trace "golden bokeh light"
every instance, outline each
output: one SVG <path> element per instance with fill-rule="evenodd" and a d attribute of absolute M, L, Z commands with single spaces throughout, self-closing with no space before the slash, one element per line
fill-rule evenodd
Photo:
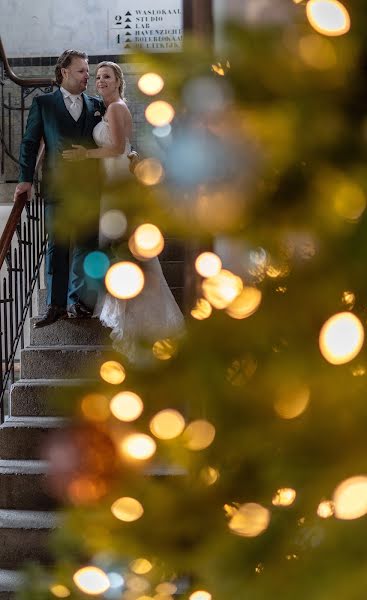
<path fill-rule="evenodd" d="M 138 575 L 143 575 L 151 571 L 153 567 L 152 563 L 147 559 L 145 558 L 138 558 L 131 562 L 129 566 L 131 571 Z"/>
<path fill-rule="evenodd" d="M 156 73 L 150 72 L 141 76 L 138 81 L 138 86 L 141 91 L 147 95 L 153 96 L 161 92 L 164 86 L 164 81 L 162 77 Z"/>
<path fill-rule="evenodd" d="M 139 519 L 143 515 L 144 511 L 142 504 L 134 498 L 128 497 L 121 497 L 114 502 L 111 507 L 111 511 L 115 517 L 119 520 L 127 522 L 132 522 Z"/>
<path fill-rule="evenodd" d="M 205 420 L 195 420 L 188 425 L 186 429 L 184 434 L 185 438 L 185 446 L 189 449 L 195 451 L 203 450 L 211 445 L 215 437 L 215 427 L 209 422 Z"/>
<path fill-rule="evenodd" d="M 100 595 L 107 591 L 110 587 L 110 583 L 108 577 L 105 572 L 98 568 L 93 566 L 87 566 L 79 570 L 74 574 L 73 579 L 76 586 L 83 592 L 90 595 Z"/>
<path fill-rule="evenodd" d="M 309 0 L 306 6 L 306 11 L 307 17 L 312 27 L 319 33 L 330 36 L 339 36 L 348 32 L 350 28 L 350 16 L 345 6 L 338 0 Z"/>
<path fill-rule="evenodd" d="M 189 597 L 189 600 L 212 600 L 212 595 L 208 592 L 204 590 L 196 590 L 198 591 L 194 591 Z"/>
<path fill-rule="evenodd" d="M 230 530 L 237 535 L 245 537 L 256 537 L 266 530 L 270 521 L 270 511 L 259 504 L 255 503 L 245 503 L 236 510 L 229 523 Z"/>
<path fill-rule="evenodd" d="M 115 385 L 119 385 L 125 380 L 126 374 L 124 367 L 116 361 L 107 361 L 103 363 L 100 369 L 100 375 L 102 379 L 108 383 Z"/>
<path fill-rule="evenodd" d="M 259 307 L 262 299 L 262 294 L 260 290 L 254 287 L 245 287 L 243 290 L 235 299 L 226 309 L 227 314 L 231 317 L 237 319 L 243 319 L 248 317 L 255 313 Z"/>
<path fill-rule="evenodd" d="M 190 312 L 191 316 L 196 319 L 199 320 L 204 320 L 210 317 L 212 313 L 212 307 L 210 303 L 206 300 L 203 298 L 199 298 L 196 302 L 195 306 Z"/>
<path fill-rule="evenodd" d="M 152 125 L 156 127 L 162 127 L 170 123 L 173 119 L 175 115 L 175 111 L 171 104 L 167 102 L 163 101 L 155 101 L 148 105 L 145 111 L 145 116 L 148 122 Z"/>
<path fill-rule="evenodd" d="M 313 33 L 300 37 L 299 44 L 299 53 L 304 63 L 310 67 L 319 70 L 325 70 L 330 69 L 336 66 L 337 62 L 336 52 L 331 42 L 325 38 Z"/>
<path fill-rule="evenodd" d="M 321 353 L 326 360 L 334 365 L 339 365 L 347 363 L 357 356 L 363 346 L 364 338 L 364 329 L 360 320 L 353 314 L 349 312 L 342 312 L 334 315 L 325 322 L 321 329 L 319 339 L 319 345 Z"/>
<path fill-rule="evenodd" d="M 147 223 L 138 227 L 135 231 L 132 237 L 132 246 L 131 248 L 134 254 L 139 258 L 149 259 L 159 255 L 162 251 L 164 247 L 164 238 L 159 228 L 152 224 Z"/>
<path fill-rule="evenodd" d="M 333 499 L 335 510 L 335 516 L 340 519 L 347 520 L 351 520 L 359 518 L 367 514 L 367 476 L 355 476 L 345 480 L 338 485 L 333 494 Z"/>
<path fill-rule="evenodd" d="M 211 305 L 218 309 L 223 309 L 229 306 L 242 291 L 243 287 L 243 283 L 240 277 L 237 276 L 227 270 L 221 270 L 220 273 L 212 277 L 205 279 L 202 283 L 202 288 L 205 298 L 209 301 Z"/>
<path fill-rule="evenodd" d="M 170 582 L 163 582 L 159 584 L 158 584 L 155 589 L 157 593 L 163 596 L 168 596 L 176 594 L 177 590 L 177 586 L 174 583 Z"/>
<path fill-rule="evenodd" d="M 275 412 L 283 419 L 293 419 L 298 417 L 305 411 L 309 404 L 310 398 L 310 391 L 308 387 L 304 385 L 297 384 L 293 385 L 282 386 L 277 390 L 274 405 Z"/>
<path fill-rule="evenodd" d="M 130 391 L 124 391 L 117 394 L 111 399 L 110 406 L 111 411 L 114 416 L 118 419 L 125 422 L 131 422 L 135 420 L 140 416 L 143 411 L 144 406 L 143 402 L 139 396 L 135 393 Z"/>
<path fill-rule="evenodd" d="M 122 442 L 120 447 L 123 454 L 130 458 L 138 460 L 146 460 L 152 457 L 156 450 L 156 444 L 153 438 L 152 439 L 149 435 L 137 433 L 128 435 Z"/>
<path fill-rule="evenodd" d="M 296 498 L 296 491 L 291 488 L 279 488 L 275 494 L 272 499 L 272 504 L 275 506 L 281 506 L 285 507 L 289 506 L 293 504 Z"/>
<path fill-rule="evenodd" d="M 140 161 L 136 166 L 134 172 L 135 175 L 140 182 L 147 186 L 151 186 L 156 185 L 161 182 L 164 177 L 164 169 L 160 161 L 154 158 L 147 158 Z"/>
<path fill-rule="evenodd" d="M 132 574 L 127 574 L 125 578 L 125 583 L 130 592 L 134 593 L 133 600 L 141 600 L 141 598 L 147 598 L 151 599 L 151 596 L 146 596 L 144 593 L 150 590 L 151 586 L 150 582 L 144 577 L 138 575 Z"/>
<path fill-rule="evenodd" d="M 173 439 L 181 434 L 185 427 L 185 419 L 178 411 L 171 409 L 166 409 L 157 413 L 150 421 L 150 429 L 153 435 L 159 439 L 168 440 Z"/>
<path fill-rule="evenodd" d="M 71 594 L 70 590 L 65 586 L 60 584 L 55 584 L 50 587 L 50 589 L 51 593 L 58 598 L 66 598 L 70 596 Z"/>
<path fill-rule="evenodd" d="M 204 467 L 200 472 L 200 477 L 204 484 L 209 486 L 215 484 L 219 478 L 220 475 L 218 470 L 212 467 L 208 466 L 209 467 Z"/>
<path fill-rule="evenodd" d="M 103 235 L 107 237 L 112 240 L 118 239 L 125 233 L 127 226 L 127 220 L 125 214 L 120 210 L 112 209 L 107 211 L 101 216 L 100 223 L 100 229 Z"/>
<path fill-rule="evenodd" d="M 134 263 L 126 261 L 116 263 L 109 268 L 106 274 L 105 279 L 106 288 L 111 295 L 121 299 L 129 299 L 138 295 L 144 287 L 144 275 L 140 267 Z"/>
<path fill-rule="evenodd" d="M 342 301 L 345 306 L 350 310 L 353 308 L 356 300 L 356 297 L 354 293 L 350 291 L 344 291 L 342 295 Z"/>
<path fill-rule="evenodd" d="M 201 276 L 206 278 L 218 275 L 222 268 L 222 262 L 219 256 L 212 252 L 203 252 L 196 258 L 195 265 L 196 270 Z"/>
<path fill-rule="evenodd" d="M 81 410 L 85 419 L 94 422 L 104 422 L 110 417 L 109 403 L 108 399 L 102 394 L 95 393 L 91 393 L 83 397 L 81 403 Z"/>
<path fill-rule="evenodd" d="M 361 365 L 356 365 L 356 366 L 352 368 L 352 375 L 355 377 L 360 377 L 365 375 L 366 374 L 366 370 L 365 366 Z"/>
<path fill-rule="evenodd" d="M 335 212 L 342 218 L 348 221 L 358 221 L 365 210 L 366 206 L 366 197 L 363 190 L 359 185 L 352 181 L 345 180 L 337 186 L 333 194 L 332 199 Z"/>
<path fill-rule="evenodd" d="M 154 344 L 152 350 L 154 356 L 159 360 L 165 361 L 170 359 L 176 354 L 178 349 L 178 345 L 177 341 L 171 338 L 165 338 L 167 339 L 157 340 Z"/>
<path fill-rule="evenodd" d="M 317 515 L 321 518 L 325 518 L 323 519 L 329 518 L 333 516 L 335 511 L 334 503 L 333 502 L 328 500 L 325 500 L 319 503 L 317 510 Z"/>

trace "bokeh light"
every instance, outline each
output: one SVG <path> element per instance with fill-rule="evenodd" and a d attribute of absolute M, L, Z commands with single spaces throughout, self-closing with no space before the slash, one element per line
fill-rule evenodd
<path fill-rule="evenodd" d="M 170 124 L 166 124 L 168 125 L 153 128 L 152 133 L 158 138 L 163 138 L 167 137 L 171 134 L 172 128 Z"/>
<path fill-rule="evenodd" d="M 274 404 L 274 410 L 282 419 L 294 419 L 301 415 L 307 409 L 310 399 L 310 390 L 307 386 L 299 384 L 292 384 L 291 382 L 287 385 L 281 386 L 276 392 L 276 398 Z"/>
<path fill-rule="evenodd" d="M 110 294 L 120 299 L 129 299 L 138 295 L 144 287 L 144 274 L 139 266 L 129 261 L 123 261 L 112 265 L 107 272 L 105 279 L 106 288 Z"/>
<path fill-rule="evenodd" d="M 155 589 L 157 593 L 163 596 L 170 596 L 176 594 L 177 590 L 177 586 L 174 583 L 170 582 L 163 582 L 159 584 L 158 584 Z"/>
<path fill-rule="evenodd" d="M 135 231 L 131 238 L 131 245 L 129 244 L 131 250 L 134 255 L 139 258 L 149 259 L 158 256 L 162 251 L 164 247 L 164 239 L 162 234 L 158 227 L 153 224 L 147 223 L 139 226 Z"/>
<path fill-rule="evenodd" d="M 366 197 L 363 190 L 359 185 L 352 181 L 345 180 L 339 184 L 332 195 L 332 200 L 335 212 L 344 219 L 351 222 L 359 220 L 366 208 Z"/>
<path fill-rule="evenodd" d="M 207 466 L 208 467 L 203 467 L 200 472 L 200 477 L 204 484 L 209 486 L 214 484 L 218 481 L 219 477 L 219 471 L 213 467 Z"/>
<path fill-rule="evenodd" d="M 111 399 L 110 406 L 111 411 L 114 416 L 118 419 L 125 422 L 131 422 L 135 420 L 140 416 L 143 411 L 144 406 L 143 402 L 139 396 L 135 393 L 130 391 L 124 391 L 117 394 Z"/>
<path fill-rule="evenodd" d="M 74 574 L 73 579 L 76 586 L 83 592 L 90 595 L 97 595 L 101 594 L 105 592 L 109 589 L 110 585 L 109 579 L 105 572 L 98 568 L 93 566 L 88 566 L 79 570 Z"/>
<path fill-rule="evenodd" d="M 254 287 L 245 287 L 243 290 L 235 299 L 226 309 L 227 314 L 231 317 L 235 319 L 243 319 L 248 317 L 255 313 L 259 307 L 262 299 L 262 294 L 260 290 Z"/>
<path fill-rule="evenodd" d="M 319 33 L 330 36 L 337 36 L 342 35 L 348 32 L 350 28 L 350 16 L 345 6 L 337 0 L 309 0 L 306 6 L 306 11 L 307 17 L 312 27 Z"/>
<path fill-rule="evenodd" d="M 206 319 L 210 317 L 212 313 L 212 307 L 209 302 L 205 299 L 203 298 L 199 298 L 196 302 L 195 306 L 190 312 L 191 316 L 194 318 L 198 320 L 202 320 Z"/>
<path fill-rule="evenodd" d="M 321 518 L 325 518 L 323 519 L 329 518 L 333 516 L 335 511 L 334 503 L 329 500 L 325 500 L 320 502 L 317 509 L 317 515 Z"/>
<path fill-rule="evenodd" d="M 127 226 L 127 221 L 126 217 L 122 211 L 113 209 L 107 211 L 101 216 L 100 221 L 100 229 L 103 235 L 108 238 L 112 240 L 118 239 L 123 236 L 126 230 Z"/>
<path fill-rule="evenodd" d="M 167 102 L 163 101 L 155 101 L 148 105 L 145 111 L 145 116 L 148 122 L 152 125 L 156 127 L 160 127 L 165 126 L 170 123 L 173 119 L 175 115 L 175 111 L 171 104 Z"/>
<path fill-rule="evenodd" d="M 173 439 L 181 434 L 185 427 L 185 419 L 177 410 L 169 409 L 164 409 L 156 414 L 150 421 L 150 429 L 153 435 L 159 439 L 168 440 Z"/>
<path fill-rule="evenodd" d="M 88 254 L 84 260 L 83 267 L 85 274 L 89 277 L 93 279 L 102 279 L 105 275 L 110 265 L 110 262 L 106 254 L 100 251 L 95 251 Z"/>
<path fill-rule="evenodd" d="M 190 595 L 189 600 L 212 600 L 212 595 L 208 592 L 204 590 L 199 590 L 195 591 Z"/>
<path fill-rule="evenodd" d="M 131 571 L 135 573 L 135 574 L 142 575 L 147 573 L 151 571 L 153 567 L 152 562 L 145 558 L 138 558 L 131 562 L 129 566 Z"/>
<path fill-rule="evenodd" d="M 188 425 L 184 433 L 185 437 L 185 446 L 189 449 L 195 451 L 203 450 L 211 445 L 215 437 L 215 427 L 209 422 L 205 420 L 195 420 Z"/>
<path fill-rule="evenodd" d="M 317 70 L 327 70 L 336 66 L 337 62 L 337 58 L 335 50 L 331 42 L 325 38 L 313 33 L 300 38 L 298 47 L 300 56 L 306 65 Z"/>
<path fill-rule="evenodd" d="M 138 86 L 141 91 L 147 95 L 151 95 L 152 96 L 157 94 L 163 89 L 164 85 L 164 81 L 162 77 L 156 73 L 150 72 L 142 75 L 138 81 Z"/>
<path fill-rule="evenodd" d="M 229 523 L 229 528 L 237 535 L 245 537 L 256 537 L 265 531 L 269 524 L 271 515 L 269 510 L 257 503 L 245 503 L 236 510 Z"/>
<path fill-rule="evenodd" d="M 151 596 L 147 596 L 144 592 L 148 591 L 151 586 L 150 582 L 144 577 L 133 574 L 128 574 L 126 578 L 126 585 L 129 591 L 133 595 L 128 595 L 128 600 L 145 600 L 153 600 Z M 125 600 L 126 591 L 123 596 L 123 600 Z"/>
<path fill-rule="evenodd" d="M 134 498 L 130 497 L 121 497 L 114 502 L 111 507 L 111 511 L 116 518 L 122 521 L 127 522 L 132 522 L 138 520 L 143 515 L 144 511 L 142 504 Z"/>
<path fill-rule="evenodd" d="M 351 520 L 359 518 L 367 514 L 367 476 L 355 476 L 345 480 L 338 485 L 334 492 L 333 499 L 335 510 L 335 516 L 340 519 Z"/>
<path fill-rule="evenodd" d="M 147 186 L 151 186 L 156 185 L 161 182 L 164 177 L 164 169 L 161 163 L 158 159 L 152 158 L 147 158 L 142 160 L 136 165 L 134 173 L 138 180 L 142 183 Z"/>
<path fill-rule="evenodd" d="M 296 498 L 296 491 L 291 488 L 279 488 L 275 494 L 272 499 L 272 504 L 275 506 L 281 506 L 285 507 L 289 506 L 293 504 Z"/>
<path fill-rule="evenodd" d="M 81 404 L 81 410 L 85 418 L 90 421 L 95 422 L 104 422 L 110 417 L 109 403 L 108 399 L 102 394 L 94 393 L 85 395 L 82 399 Z"/>
<path fill-rule="evenodd" d="M 159 360 L 165 361 L 171 359 L 177 352 L 178 348 L 178 344 L 176 340 L 171 338 L 165 338 L 167 339 L 157 340 L 154 344 L 152 350 L 155 357 Z"/>
<path fill-rule="evenodd" d="M 203 293 L 206 299 L 217 309 L 223 309 L 230 305 L 241 292 L 243 288 L 243 284 L 241 278 L 228 271 L 223 269 L 220 273 L 203 281 L 202 286 Z"/>
<path fill-rule="evenodd" d="M 126 374 L 124 367 L 120 363 L 116 361 L 106 361 L 101 365 L 100 370 L 100 375 L 102 379 L 108 383 L 115 385 L 119 385 L 125 380 Z"/>
<path fill-rule="evenodd" d="M 339 365 L 347 363 L 357 356 L 363 346 L 364 338 L 364 329 L 360 320 L 353 314 L 349 312 L 342 312 L 334 315 L 325 322 L 321 329 L 319 339 L 319 345 L 321 353 L 327 361 L 334 365 Z"/>
<path fill-rule="evenodd" d="M 71 594 L 70 590 L 65 586 L 60 584 L 55 584 L 50 587 L 50 589 L 51 593 L 58 598 L 66 598 L 70 596 Z"/>
<path fill-rule="evenodd" d="M 196 258 L 195 265 L 196 270 L 201 276 L 206 278 L 218 275 L 221 270 L 222 266 L 222 262 L 219 256 L 212 252 L 203 252 Z"/>
<path fill-rule="evenodd" d="M 148 459 L 153 456 L 156 450 L 156 444 L 154 440 L 149 435 L 137 433 L 128 435 L 122 442 L 120 447 L 123 453 L 128 457 L 138 460 L 144 460 Z"/>

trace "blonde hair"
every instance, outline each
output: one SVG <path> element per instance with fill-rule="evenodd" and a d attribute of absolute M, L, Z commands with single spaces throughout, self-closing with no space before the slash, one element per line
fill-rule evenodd
<path fill-rule="evenodd" d="M 102 61 L 97 65 L 96 70 L 96 76 L 97 74 L 99 69 L 103 67 L 108 67 L 112 69 L 119 83 L 119 89 L 118 87 L 120 97 L 124 100 L 125 100 L 125 88 L 126 86 L 124 77 L 121 68 L 117 63 L 110 61 Z"/>

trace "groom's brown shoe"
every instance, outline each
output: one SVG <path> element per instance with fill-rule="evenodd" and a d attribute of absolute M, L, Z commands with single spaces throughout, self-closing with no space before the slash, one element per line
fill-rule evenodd
<path fill-rule="evenodd" d="M 33 328 L 40 328 L 51 324 L 57 321 L 57 320 L 65 318 L 67 315 L 66 309 L 57 305 L 52 304 L 47 306 L 44 314 L 34 323 Z"/>
<path fill-rule="evenodd" d="M 67 307 L 67 313 L 69 318 L 90 318 L 92 315 L 92 311 L 83 304 L 81 302 L 77 302 Z"/>

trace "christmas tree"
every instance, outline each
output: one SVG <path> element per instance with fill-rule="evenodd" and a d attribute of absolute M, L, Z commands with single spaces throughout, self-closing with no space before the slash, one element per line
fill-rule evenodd
<path fill-rule="evenodd" d="M 107 191 L 129 224 L 128 244 L 115 243 L 121 266 L 135 256 L 144 272 L 144 260 L 161 251 L 160 231 L 136 227 L 145 222 L 207 251 L 193 253 L 197 271 L 196 295 L 182 335 L 141 344 L 139 358 L 131 365 L 117 352 L 102 365 L 98 384 L 79 393 L 74 425 L 53 439 L 51 447 L 76 450 L 79 457 L 61 477 L 58 463 L 51 464 L 50 484 L 56 496 L 65 498 L 69 507 L 54 537 L 55 566 L 47 571 L 30 570 L 30 584 L 18 595 L 21 599 L 106 597 L 128 600 L 169 600 L 178 596 L 195 600 L 269 599 L 361 600 L 367 583 L 365 542 L 367 498 L 365 378 L 367 361 L 364 339 L 367 292 L 365 258 L 367 251 L 366 222 L 366 17 L 364 7 L 328 0 L 287 3 L 286 17 L 275 25 L 228 23 L 223 32 L 220 57 L 202 40 L 192 39 L 178 55 L 136 57 L 147 66 L 138 87 L 151 98 L 147 111 L 147 139 L 144 159 L 137 167 L 135 179 L 116 182 Z M 91 176 L 78 165 L 80 205 L 86 207 Z M 63 186 L 74 185 L 74 166 L 60 175 Z M 127 298 L 127 290 L 118 289 L 105 277 L 111 292 Z"/>

